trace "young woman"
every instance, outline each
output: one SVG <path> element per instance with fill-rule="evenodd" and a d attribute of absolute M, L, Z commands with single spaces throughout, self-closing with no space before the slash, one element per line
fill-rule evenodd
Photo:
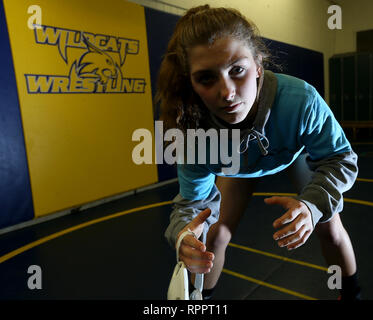
<path fill-rule="evenodd" d="M 231 150 L 240 153 L 240 171 L 230 174 L 219 158 L 219 163 L 178 164 L 178 173 L 180 192 L 173 201 L 174 207 L 165 236 L 173 247 L 181 233 L 189 228 L 196 236 L 186 236 L 181 244 L 179 254 L 191 273 L 205 273 L 204 297 L 210 296 L 219 278 L 223 267 L 226 248 L 246 208 L 256 182 L 262 176 L 275 174 L 286 169 L 294 179 L 298 192 L 298 197 L 272 197 L 264 200 L 267 205 L 282 205 L 287 211 L 272 224 L 278 230 L 272 235 L 277 244 L 290 250 L 303 245 L 314 230 L 320 240 L 323 254 L 329 265 L 340 265 L 343 274 L 341 299 L 357 299 L 360 291 L 357 284 L 355 255 L 348 235 L 341 222 L 339 214 L 343 208 L 343 193 L 352 187 L 358 173 L 357 158 L 338 123 L 325 102 L 313 87 L 304 81 L 290 76 L 269 71 L 264 68 L 270 60 L 270 56 L 259 36 L 255 25 L 234 9 L 215 8 L 205 5 L 191 9 L 178 21 L 160 68 L 156 101 L 160 103 L 164 129 L 179 128 L 186 134 L 188 129 L 240 129 L 241 144 L 239 150 Z M 198 239 L 202 233 L 207 232 L 206 245 Z"/>

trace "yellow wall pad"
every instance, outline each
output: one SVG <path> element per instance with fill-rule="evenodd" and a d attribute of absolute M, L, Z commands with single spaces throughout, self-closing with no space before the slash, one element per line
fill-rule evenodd
<path fill-rule="evenodd" d="M 241 274 L 224 268 L 223 271 L 224 273 L 252 282 L 257 284 L 263 286 L 282 292 L 291 295 L 295 296 L 302 299 L 311 300 L 319 300 L 317 299 L 294 291 L 275 285 L 250 277 Z"/>
<path fill-rule="evenodd" d="M 132 158 L 132 151 L 139 143 L 132 140 L 132 133 L 139 128 L 147 129 L 154 136 L 154 124 L 147 38 L 144 7 L 122 0 L 67 0 L 61 1 L 39 0 L 4 0 L 4 4 L 15 72 L 33 199 L 35 218 L 116 195 L 158 182 L 157 164 L 137 165 Z M 38 4 L 42 17 L 40 28 L 30 29 L 27 24 L 31 16 L 28 12 L 29 6 Z"/>

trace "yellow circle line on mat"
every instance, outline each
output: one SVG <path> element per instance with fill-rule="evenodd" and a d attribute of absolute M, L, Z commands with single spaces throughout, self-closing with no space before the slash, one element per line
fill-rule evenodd
<path fill-rule="evenodd" d="M 282 193 L 266 192 L 255 192 L 251 195 L 256 196 L 287 196 L 289 197 L 298 195 L 295 193 Z"/>
<path fill-rule="evenodd" d="M 263 286 L 282 292 L 291 295 L 304 299 L 309 300 L 318 300 L 318 299 L 299 293 L 295 291 L 291 290 L 275 285 L 259 280 L 256 279 L 230 270 L 223 268 L 223 272 L 230 275 L 249 281 L 257 284 Z"/>
<path fill-rule="evenodd" d="M 166 201 L 162 202 L 143 206 L 131 209 L 121 212 L 110 215 L 80 224 L 76 226 L 63 230 L 40 239 L 30 243 L 17 249 L 10 252 L 0 257 L 0 264 L 10 259 L 15 256 L 46 242 L 54 239 L 66 234 L 83 228 L 94 224 L 108 220 L 131 213 L 139 211 L 162 206 L 167 205 L 172 203 L 172 201 Z M 295 193 L 253 193 L 254 196 L 295 196 Z M 344 201 L 359 204 L 370 206 L 373 206 L 373 202 L 366 201 L 353 199 L 344 198 Z"/>
<path fill-rule="evenodd" d="M 364 182 L 373 182 L 373 179 L 358 178 L 355 180 L 359 181 Z"/>
<path fill-rule="evenodd" d="M 351 143 L 351 145 L 372 145 L 373 143 L 373 142 L 355 142 Z"/>
<path fill-rule="evenodd" d="M 26 251 L 44 243 L 74 231 L 105 221 L 139 211 L 162 206 L 171 204 L 174 201 L 166 201 L 158 203 L 143 206 L 131 209 L 86 222 L 66 229 L 37 240 L 10 252 L 0 257 L 0 264 Z M 267 287 L 308 300 L 315 300 L 317 299 L 274 285 L 231 271 L 227 269 L 223 269 L 223 272 Z M 295 193 L 253 193 L 254 196 L 295 196 Z M 373 202 L 344 198 L 344 201 L 365 205 L 373 206 Z M 279 256 L 262 251 L 245 247 L 246 250 L 274 257 L 281 258 Z M 311 264 L 304 262 L 283 257 L 281 257 L 282 260 L 310 266 Z M 232 246 L 241 247 L 243 250 L 243 246 L 229 244 Z M 322 268 L 322 267 L 316 266 Z"/>
<path fill-rule="evenodd" d="M 328 271 L 328 268 L 317 265 L 302 261 L 298 260 L 292 259 L 278 255 L 277 255 L 267 252 L 255 249 L 240 245 L 232 243 L 227 244 L 232 247 L 236 248 L 255 253 L 270 257 L 292 263 L 297 264 L 316 269 L 324 271 Z"/>
<path fill-rule="evenodd" d="M 173 203 L 170 201 L 162 202 L 143 206 L 131 209 L 121 212 L 110 215 L 100 218 L 89 221 L 61 231 L 50 235 L 30 243 L 6 254 L 0 257 L 0 263 L 4 262 L 19 254 L 46 242 L 59 237 L 66 234 L 86 227 L 92 225 L 108 220 L 128 214 L 139 211 L 157 207 Z"/>
<path fill-rule="evenodd" d="M 268 193 L 261 192 L 257 193 L 253 193 L 253 196 L 289 196 L 289 197 L 298 195 L 295 193 Z M 362 200 L 346 198 L 344 198 L 344 201 L 347 202 L 359 204 L 369 206 L 373 206 L 373 202 Z"/>

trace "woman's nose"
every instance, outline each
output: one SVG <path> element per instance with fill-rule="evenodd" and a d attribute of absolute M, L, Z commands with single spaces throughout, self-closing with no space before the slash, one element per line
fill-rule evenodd
<path fill-rule="evenodd" d="M 221 85 L 220 90 L 221 98 L 225 101 L 233 101 L 235 97 L 236 92 L 235 91 L 235 86 L 232 80 L 230 79 L 226 79 L 222 78 L 221 81 Z"/>

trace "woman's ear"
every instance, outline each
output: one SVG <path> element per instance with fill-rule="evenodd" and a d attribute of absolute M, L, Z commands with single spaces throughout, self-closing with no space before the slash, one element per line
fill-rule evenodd
<path fill-rule="evenodd" d="M 263 71 L 262 68 L 262 55 L 259 54 L 256 58 L 257 58 L 256 60 L 256 64 L 257 68 L 256 71 L 256 78 L 260 78 L 260 75 L 261 77 Z"/>
<path fill-rule="evenodd" d="M 256 76 L 256 78 L 260 78 L 260 77 L 262 73 L 262 69 L 259 65 L 259 67 L 257 67 Z"/>

